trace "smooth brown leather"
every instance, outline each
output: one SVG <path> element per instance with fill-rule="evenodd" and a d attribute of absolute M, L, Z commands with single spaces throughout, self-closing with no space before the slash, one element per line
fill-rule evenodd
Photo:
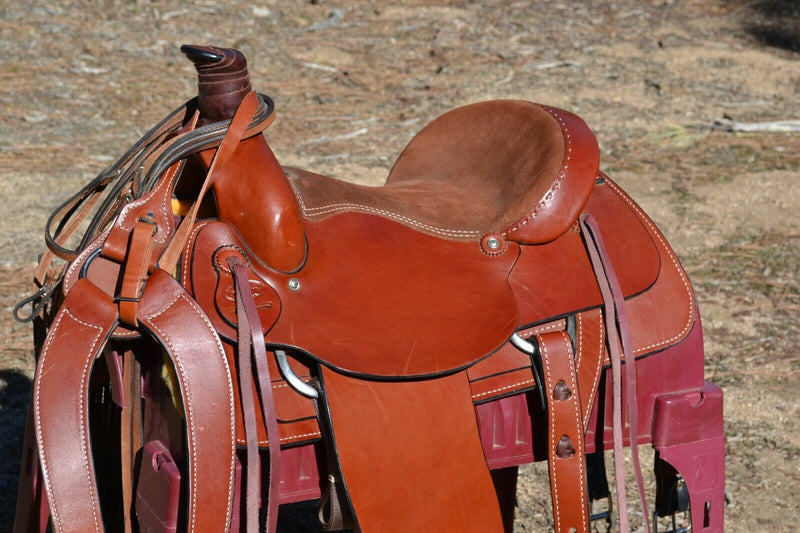
<path fill-rule="evenodd" d="M 686 279 L 673 254 L 650 220 L 608 178 L 605 183 L 597 185 L 589 202 L 593 215 L 604 224 L 610 253 L 619 269 L 622 286 L 630 296 L 627 304 L 645 308 L 669 303 L 663 310 L 664 320 L 652 321 L 649 313 L 631 313 L 632 329 L 638 357 L 680 341 L 685 335 L 680 332 L 695 320 L 687 305 L 694 298 L 682 281 Z M 547 245 L 522 246 L 522 256 L 512 271 L 511 280 L 523 316 L 534 317 L 544 309 L 556 316 L 571 314 L 583 307 L 591 308 L 577 315 L 576 354 L 583 416 L 585 423 L 596 393 L 602 368 L 610 364 L 604 345 L 604 331 L 599 306 L 602 301 L 580 235 L 571 230 Z M 529 359 L 507 343 L 495 353 L 469 369 L 475 403 L 530 389 L 534 386 Z M 219 332 L 228 338 L 235 338 L 231 283 L 222 268 L 215 280 L 198 284 L 199 290 L 192 288 L 193 294 L 209 313 Z M 279 396 L 278 405 L 291 405 L 295 415 L 281 415 L 281 438 L 289 442 L 315 441 L 319 436 L 310 403 L 290 391 L 283 382 L 277 382 Z M 268 313 L 270 305 L 279 306 L 280 300 L 254 272 L 251 280 L 262 313 Z M 183 284 L 193 288 L 188 260 L 203 261 L 225 251 L 224 247 L 214 252 L 209 247 L 184 254 Z M 641 262 L 638 268 L 628 268 L 629 262 L 626 253 L 634 249 Z M 265 432 L 259 419 L 259 444 L 266 445 Z M 195 237 L 208 222 L 201 222 L 195 230 Z M 211 286 L 217 303 L 212 303 Z M 661 270 L 662 258 L 667 267 Z M 261 318 L 269 323 L 267 316 Z"/>
<path fill-rule="evenodd" d="M 578 380 L 570 337 L 565 332 L 561 331 L 537 335 L 543 369 L 543 385 L 546 393 L 548 414 L 548 456 L 554 523 L 554 530 L 558 533 L 589 533 L 589 505 L 587 492 L 584 451 L 584 429 L 578 390 Z"/>
<path fill-rule="evenodd" d="M 486 533 L 504 531 L 496 494 L 484 457 L 466 373 L 461 372 L 429 380 L 394 382 L 367 380 L 349 377 L 323 367 L 321 373 L 327 408 L 332 424 L 336 453 L 360 530 L 365 532 L 398 531 L 457 531 Z"/>
<path fill-rule="evenodd" d="M 256 274 L 279 294 L 281 312 L 277 322 L 267 336 L 268 344 L 295 348 L 333 368 L 355 375 L 399 378 L 440 374 L 466 367 L 496 350 L 511 336 L 518 323 L 516 303 L 506 280 L 519 250 L 513 242 L 504 254 L 494 257 L 486 256 L 476 244 L 443 240 L 419 233 L 387 219 L 363 213 L 345 213 L 325 220 L 306 224 L 309 251 L 306 266 L 295 275 L 285 275 L 270 270 L 259 264 L 256 257 L 248 254 L 247 260 Z M 227 293 L 225 278 L 219 278 L 211 259 L 218 247 L 233 245 L 244 250 L 245 245 L 230 225 L 213 221 L 198 231 L 191 257 L 191 289 L 200 303 L 213 301 L 212 291 Z M 221 309 L 205 307 L 216 323 L 232 321 L 219 314 Z M 289 290 L 290 278 L 299 281 L 299 290 Z"/>
<path fill-rule="evenodd" d="M 282 170 L 262 134 L 241 142 L 229 164 L 221 168 L 213 186 L 219 219 L 230 223 L 238 229 L 247 245 L 262 262 L 271 268 L 281 272 L 294 272 L 303 266 L 306 253 L 305 235 L 297 200 Z M 204 152 L 199 155 L 206 164 L 210 164 L 211 152 Z M 264 191 L 263 195 L 255 191 Z"/>
<path fill-rule="evenodd" d="M 39 453 L 55 531 L 103 531 L 88 432 L 88 380 L 93 362 L 103 348 L 118 320 L 118 308 L 109 296 L 85 278 L 77 283 L 60 308 L 38 362 L 34 388 L 34 409 Z M 187 530 L 192 531 L 227 531 L 232 504 L 235 451 L 234 411 L 231 375 L 219 341 L 206 317 L 175 280 L 162 270 L 156 270 L 150 277 L 138 308 L 138 320 L 159 342 L 174 362 L 181 389 L 189 446 Z M 228 487 L 227 496 L 220 497 L 219 487 Z M 217 406 L 227 412 L 225 417 L 209 406 Z"/>
<path fill-rule="evenodd" d="M 548 244 L 522 247 L 520 257 L 511 274 L 510 283 L 519 304 L 521 324 L 525 325 L 543 322 L 581 310 L 598 307 L 603 303 L 580 233 L 576 226 Z M 661 265 L 659 251 L 639 215 L 616 194 L 607 183 L 596 184 L 584 211 L 592 213 L 606 230 L 609 252 L 615 265 L 619 265 L 619 276 L 624 294 L 629 297 L 647 290 L 658 278 Z"/>
<path fill-rule="evenodd" d="M 297 195 L 303 215 L 307 220 L 315 220 L 346 212 L 357 211 L 389 218 L 423 233 L 451 240 L 478 240 L 489 233 L 506 240 L 529 244 L 548 242 L 570 229 L 591 193 L 599 162 L 597 143 L 592 133 L 580 118 L 566 111 L 521 101 L 499 100 L 468 105 L 446 113 L 421 130 L 400 155 L 383 187 L 366 187 L 291 168 L 285 169 Z"/>

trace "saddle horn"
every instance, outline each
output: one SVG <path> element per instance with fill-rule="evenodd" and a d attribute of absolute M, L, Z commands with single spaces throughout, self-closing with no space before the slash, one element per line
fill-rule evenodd
<path fill-rule="evenodd" d="M 214 184 L 219 219 L 234 225 L 252 250 L 266 265 L 281 272 L 294 272 L 303 266 L 306 250 L 305 235 L 298 204 L 284 172 L 265 140 L 263 135 L 259 134 L 240 143 L 234 158 L 219 173 Z M 199 126 L 232 118 L 245 96 L 252 91 L 246 57 L 236 49 L 184 44 L 180 50 L 194 65 L 198 74 L 198 94 Z M 210 165 L 214 152 L 208 151 L 199 154 L 206 165 Z"/>
<path fill-rule="evenodd" d="M 194 65 L 198 74 L 198 105 L 201 115 L 200 123 L 208 123 L 232 118 L 235 112 L 245 95 L 252 90 L 245 56 L 239 50 L 195 45 L 183 45 L 180 50 Z"/>

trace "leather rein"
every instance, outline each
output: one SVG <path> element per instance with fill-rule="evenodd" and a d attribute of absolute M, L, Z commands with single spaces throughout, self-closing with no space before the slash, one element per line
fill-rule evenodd
<path fill-rule="evenodd" d="M 48 217 L 45 229 L 45 240 L 48 250 L 39 258 L 34 277 L 38 290 L 15 305 L 13 312 L 15 319 L 24 323 L 32 321 L 57 292 L 66 269 L 58 271 L 52 268 L 56 258 L 71 262 L 114 220 L 125 205 L 151 191 L 172 165 L 194 153 L 220 146 L 233 119 L 223 120 L 194 129 L 198 116 L 196 96 L 174 110 L 146 133 L 114 163 L 106 168 L 76 193 L 61 204 Z M 273 100 L 266 95 L 258 94 L 258 106 L 242 138 L 248 138 L 266 129 L 275 118 Z M 67 245 L 91 214 L 90 219 L 77 245 L 71 248 Z M 33 307 L 29 313 L 24 313 L 23 308 L 29 304 Z M 103 199 L 98 208 L 93 209 Z"/>

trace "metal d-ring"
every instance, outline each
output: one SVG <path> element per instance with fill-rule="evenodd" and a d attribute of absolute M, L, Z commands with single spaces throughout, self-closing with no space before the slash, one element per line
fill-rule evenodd
<path fill-rule="evenodd" d="M 521 337 L 518 333 L 514 333 L 510 338 L 511 343 L 517 348 L 521 351 L 527 354 L 532 357 L 534 356 L 538 356 L 538 346 L 537 346 Z"/>
<path fill-rule="evenodd" d="M 304 397 L 316 400 L 319 398 L 319 393 L 317 389 L 301 380 L 294 372 L 291 368 L 288 361 L 286 352 L 282 350 L 275 350 L 274 352 L 278 365 L 279 370 L 282 376 L 293 389 Z"/>

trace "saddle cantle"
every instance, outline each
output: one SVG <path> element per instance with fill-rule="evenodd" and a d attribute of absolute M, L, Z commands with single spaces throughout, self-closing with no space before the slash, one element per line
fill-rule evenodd
<path fill-rule="evenodd" d="M 517 100 L 481 102 L 449 111 L 422 129 L 401 153 L 382 187 L 362 186 L 279 164 L 261 133 L 275 119 L 272 100 L 252 92 L 244 56 L 235 50 L 184 46 L 199 75 L 199 96 L 174 112 L 51 217 L 46 234 L 48 249 L 35 276 L 40 289 L 32 299 L 38 335 L 34 404 L 26 442 L 34 462 L 24 466 L 15 531 L 28 531 L 49 513 L 56 531 L 117 530 L 257 531 L 260 506 L 266 507 L 266 530 L 275 531 L 279 504 L 321 496 L 319 522 L 328 531 L 351 526 L 361 531 L 511 531 L 517 464 L 536 459 L 548 459 L 555 531 L 590 531 L 594 502 L 609 497 L 602 451 L 613 447 L 620 529 L 628 530 L 622 446 L 651 440 L 658 450 L 656 518 L 690 508 L 697 531 L 721 531 L 722 465 L 721 392 L 702 380 L 702 339 L 693 291 L 675 255 L 651 220 L 599 167 L 599 146 L 585 122 L 567 111 Z M 105 189 L 109 190 L 77 249 L 65 245 Z M 632 454 L 646 528 L 650 518 L 635 445 Z M 691 474 L 687 458 L 696 452 L 711 480 Z M 679 415 L 706 421 L 672 430 Z M 69 262 L 61 271 L 48 269 L 55 255 Z M 60 450 L 58 435 L 70 440 Z"/>

